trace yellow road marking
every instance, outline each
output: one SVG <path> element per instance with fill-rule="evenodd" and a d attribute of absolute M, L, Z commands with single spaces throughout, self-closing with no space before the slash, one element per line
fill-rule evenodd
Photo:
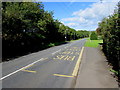
<path fill-rule="evenodd" d="M 72 61 L 74 60 L 75 56 L 69 56 L 69 58 L 68 59 Z"/>
<path fill-rule="evenodd" d="M 21 71 L 29 72 L 36 73 L 36 71 L 26 70 L 28 68 L 33 66 L 35 64 L 32 64 L 22 69 Z M 44 58 L 44 60 L 47 59 L 49 58 Z"/>
<path fill-rule="evenodd" d="M 67 56 L 61 55 L 59 56 L 55 56 L 57 57 L 52 59 L 58 59 L 59 60 L 63 59 L 64 60 L 69 60 L 73 61 L 74 60 L 76 56 Z"/>
<path fill-rule="evenodd" d="M 75 77 L 73 76 L 63 75 L 57 74 L 52 74 L 55 76 L 66 77 Z"/>
<path fill-rule="evenodd" d="M 21 71 L 29 72 L 36 73 L 36 71 L 24 70 L 24 69 Z"/>
<path fill-rule="evenodd" d="M 77 55 L 80 55 L 78 54 L 80 53 L 76 52 Z"/>
<path fill-rule="evenodd" d="M 70 52 L 67 52 L 67 54 L 70 54 Z"/>
<path fill-rule="evenodd" d="M 52 58 L 55 59 L 59 59 L 60 60 L 66 56 L 60 55 L 62 56 L 55 56 L 58 58 Z"/>
<path fill-rule="evenodd" d="M 70 59 L 69 58 L 69 56 L 67 56 L 63 59 L 66 60 Z"/>
<path fill-rule="evenodd" d="M 74 55 L 72 58 L 72 62 L 75 58 L 75 57 Z"/>
<path fill-rule="evenodd" d="M 73 61 L 75 58 L 75 56 L 67 56 L 63 59 L 65 60 L 69 60 Z"/>
<path fill-rule="evenodd" d="M 65 52 L 61 53 L 63 54 L 71 54 L 71 52 L 69 51 Z M 73 53 L 73 52 L 72 51 L 72 53 Z"/>
<path fill-rule="evenodd" d="M 42 58 L 40 59 L 35 61 L 30 64 L 28 64 L 28 65 L 18 69 L 15 71 L 6 75 L 1 78 L 0 79 L 1 80 L 2 80 L 9 77 L 18 72 L 24 69 L 29 66 L 37 63 L 46 59 Z"/>
<path fill-rule="evenodd" d="M 61 60 L 61 59 L 65 57 L 62 55 L 60 55 L 62 56 L 58 58 Z"/>
<path fill-rule="evenodd" d="M 77 47 L 72 47 L 75 48 L 79 48 Z"/>
<path fill-rule="evenodd" d="M 22 69 L 23 70 L 27 69 L 28 68 L 33 66 L 34 64 L 31 65 Z"/>
<path fill-rule="evenodd" d="M 36 73 L 36 71 L 26 70 L 24 69 L 26 69 L 33 66 L 34 64 L 31 65 L 22 69 L 21 71 L 29 72 Z"/>
<path fill-rule="evenodd" d="M 63 52 L 62 54 L 67 54 L 67 52 Z"/>
<path fill-rule="evenodd" d="M 60 59 L 61 56 L 56 56 L 58 60 L 59 59 Z"/>
<path fill-rule="evenodd" d="M 82 49 L 77 62 L 72 74 L 72 76 L 77 76 L 77 75 L 81 61 L 82 56 L 84 48 L 83 46 Z"/>
<path fill-rule="evenodd" d="M 23 70 L 27 69 L 28 68 L 33 66 L 35 64 L 32 64 L 22 69 Z M 47 59 L 49 58 L 44 58 L 44 60 Z"/>
<path fill-rule="evenodd" d="M 70 53 L 73 54 L 73 52 Z"/>

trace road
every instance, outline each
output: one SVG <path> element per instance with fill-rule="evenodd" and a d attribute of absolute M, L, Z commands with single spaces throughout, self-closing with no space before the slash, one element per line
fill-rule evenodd
<path fill-rule="evenodd" d="M 2 65 L 2 77 L 0 80 L 2 80 L 2 88 L 71 88 L 75 86 L 76 78 L 75 71 L 76 67 L 75 69 L 77 63 L 80 58 L 81 51 L 86 39 L 81 39 L 83 40 L 79 40 L 65 44 L 53 47 L 37 52 L 27 55 L 21 57 L 7 62 L 3 62 Z"/>

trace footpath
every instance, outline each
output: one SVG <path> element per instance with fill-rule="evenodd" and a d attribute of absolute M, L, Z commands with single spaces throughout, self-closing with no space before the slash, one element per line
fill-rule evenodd
<path fill-rule="evenodd" d="M 110 72 L 110 67 L 108 65 L 106 58 L 102 52 L 99 48 L 85 47 L 83 53 L 82 60 L 80 65 L 80 69 L 79 70 L 77 79 L 75 88 L 118 88 L 118 83 L 115 78 L 114 79 Z"/>

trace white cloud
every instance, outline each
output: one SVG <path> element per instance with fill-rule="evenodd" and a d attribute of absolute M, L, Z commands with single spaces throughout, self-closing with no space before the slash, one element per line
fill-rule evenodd
<path fill-rule="evenodd" d="M 116 6 L 117 2 L 111 2 L 113 3 L 109 2 L 110 3 L 106 2 L 107 0 L 102 3 L 98 2 L 97 3 L 93 3 L 90 7 L 83 10 L 84 9 L 81 9 L 78 11 L 73 12 L 73 13 L 70 18 L 64 18 L 61 20 L 65 23 L 67 23 L 66 25 L 70 26 L 74 26 L 75 29 L 80 28 L 90 29 L 90 28 L 94 29 L 92 28 L 96 29 L 97 27 L 98 22 L 102 20 L 103 18 L 108 16 L 114 13 L 114 10 Z M 112 1 L 114 0 L 110 0 Z"/>
<path fill-rule="evenodd" d="M 69 26 L 70 27 L 78 26 L 80 24 L 76 23 L 66 23 L 65 25 Z"/>
<path fill-rule="evenodd" d="M 82 17 L 86 19 L 93 18 L 91 19 L 97 18 L 97 19 L 105 17 L 111 14 L 113 14 L 116 4 L 117 3 L 96 3 L 92 4 L 90 8 L 86 8 L 85 10 L 80 10 L 73 13 L 74 16 L 77 16 Z"/>
<path fill-rule="evenodd" d="M 88 20 L 86 20 L 82 17 L 73 17 L 71 18 L 63 18 L 62 21 L 72 21 L 84 23 Z"/>

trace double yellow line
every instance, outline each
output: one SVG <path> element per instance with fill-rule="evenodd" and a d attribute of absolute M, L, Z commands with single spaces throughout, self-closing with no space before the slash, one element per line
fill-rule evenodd
<path fill-rule="evenodd" d="M 73 77 L 77 76 L 79 69 L 79 68 L 81 61 L 84 49 L 84 48 L 83 46 L 79 56 L 78 61 L 77 61 L 73 71 L 72 76 L 66 75 L 56 74 L 52 74 L 56 76 L 67 77 Z"/>
<path fill-rule="evenodd" d="M 77 76 L 79 68 L 81 62 L 82 56 L 84 49 L 84 47 L 82 47 L 82 49 L 77 62 L 73 72 L 72 75 L 73 76 Z"/>

